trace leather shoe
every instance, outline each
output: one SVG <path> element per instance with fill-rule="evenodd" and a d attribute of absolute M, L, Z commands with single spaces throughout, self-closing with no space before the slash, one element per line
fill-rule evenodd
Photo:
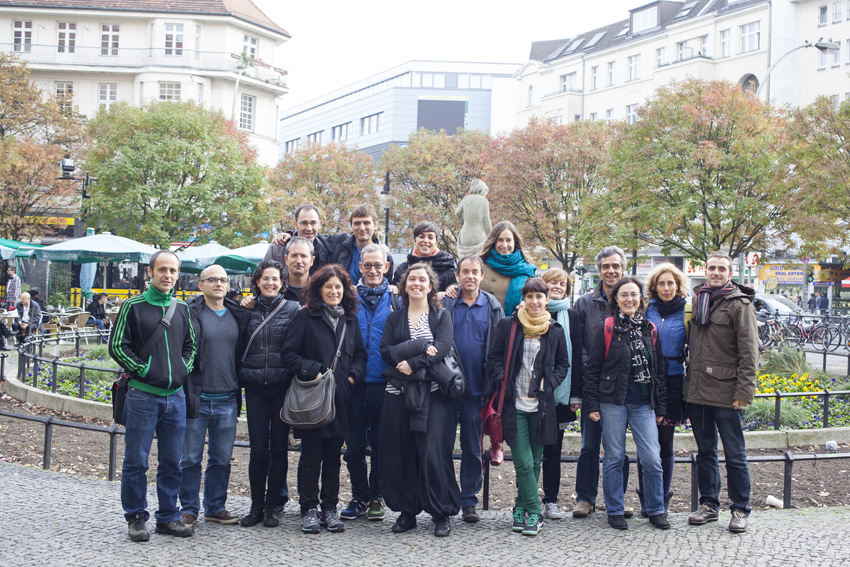
<path fill-rule="evenodd" d="M 501 465 L 504 461 L 504 453 L 502 443 L 492 443 L 490 449 L 490 462 L 491 466 L 497 466 Z"/>
<path fill-rule="evenodd" d="M 416 517 L 410 514 L 402 512 L 399 516 L 396 521 L 392 527 L 392 531 L 395 533 L 403 533 L 415 528 L 417 524 Z"/>
<path fill-rule="evenodd" d="M 181 517 L 181 522 L 188 526 L 192 526 L 197 522 L 197 517 L 190 513 L 184 513 Z"/>
<path fill-rule="evenodd" d="M 480 519 L 480 518 L 475 509 L 475 506 L 471 505 L 467 505 L 462 507 L 462 517 L 465 522 L 470 523 L 477 523 Z"/>
<path fill-rule="evenodd" d="M 437 537 L 445 537 L 449 536 L 451 529 L 450 521 L 448 517 L 443 518 L 434 520 L 435 526 L 434 535 Z"/>
<path fill-rule="evenodd" d="M 222 524 L 227 525 L 234 524 L 239 522 L 239 518 L 232 515 L 228 510 L 224 509 L 216 514 L 212 515 L 205 515 L 204 520 L 208 522 L 213 522 Z"/>
<path fill-rule="evenodd" d="M 688 523 L 691 525 L 703 525 L 709 522 L 717 521 L 719 516 L 717 510 L 715 510 L 707 504 L 703 504 L 699 506 L 698 510 L 688 517 Z"/>
<path fill-rule="evenodd" d="M 634 513 L 634 509 L 629 507 L 625 507 L 624 510 L 623 514 L 624 518 L 628 519 L 633 517 Z"/>
<path fill-rule="evenodd" d="M 628 530 L 628 524 L 625 519 L 623 515 L 608 515 L 607 518 L 609 524 L 612 528 L 620 530 Z"/>
<path fill-rule="evenodd" d="M 177 537 L 189 537 L 193 535 L 193 527 L 183 524 L 180 520 L 176 520 L 168 523 L 156 522 L 155 528 L 155 532 L 160 534 L 171 535 Z"/>
<path fill-rule="evenodd" d="M 671 527 L 669 523 L 664 514 L 659 514 L 657 515 L 649 515 L 649 522 L 658 529 L 665 530 L 669 529 Z"/>
<path fill-rule="evenodd" d="M 732 510 L 732 518 L 728 526 L 728 530 L 733 533 L 742 533 L 746 532 L 748 521 L 748 517 L 743 511 L 739 510 Z"/>
<path fill-rule="evenodd" d="M 579 501 L 576 506 L 572 512 L 573 518 L 582 518 L 587 516 L 591 512 L 595 511 L 595 506 L 589 502 L 583 501 Z"/>

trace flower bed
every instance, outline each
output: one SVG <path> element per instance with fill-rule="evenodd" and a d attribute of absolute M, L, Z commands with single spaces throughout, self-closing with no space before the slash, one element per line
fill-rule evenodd
<path fill-rule="evenodd" d="M 41 389 L 52 390 L 55 381 L 57 393 L 74 397 L 79 397 L 79 380 L 80 372 L 78 367 L 57 366 L 56 376 L 54 376 L 52 363 L 41 363 L 37 377 L 38 382 L 37 386 Z M 87 369 L 83 389 L 83 399 L 102 402 L 111 403 L 111 386 L 116 377 L 115 373 L 111 372 L 90 370 Z M 99 345 L 89 350 L 79 357 L 71 357 L 59 358 L 59 362 L 64 362 L 102 368 L 120 368 L 109 356 L 106 345 Z M 32 383 L 34 367 L 32 365 L 27 373 L 27 381 Z"/>

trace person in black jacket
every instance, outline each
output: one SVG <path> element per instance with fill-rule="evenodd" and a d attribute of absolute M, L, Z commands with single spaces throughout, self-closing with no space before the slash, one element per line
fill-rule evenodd
<path fill-rule="evenodd" d="M 450 516 L 456 515 L 460 508 L 460 495 L 452 461 L 455 404 L 441 393 L 435 375 L 436 367 L 450 351 L 453 341 L 453 325 L 450 315 L 443 310 L 437 295 L 438 279 L 431 266 L 423 262 L 413 264 L 404 272 L 400 282 L 402 308 L 388 315 L 381 342 L 381 356 L 387 364 L 384 373 L 388 380 L 381 419 L 379 472 L 378 478 L 387 506 L 400 514 L 392 529 L 394 533 L 406 532 L 416 527 L 416 515 L 423 510 L 432 516 L 435 526 L 435 536 L 444 537 L 450 534 Z"/>
<path fill-rule="evenodd" d="M 626 425 L 630 426 L 641 463 L 645 506 L 650 522 L 659 529 L 670 528 L 664 510 L 660 453 L 657 425 L 666 413 L 666 380 L 664 355 L 655 326 L 643 316 L 643 285 L 636 277 L 626 276 L 614 286 L 609 297 L 609 316 L 597 330 L 589 346 L 585 378 L 582 411 L 587 411 L 589 420 L 601 423 L 605 452 L 603 462 L 603 490 L 609 526 L 623 531 L 629 527 L 624 517 L 622 468 L 625 458 Z"/>
<path fill-rule="evenodd" d="M 377 215 L 373 206 L 366 204 L 361 204 L 354 208 L 350 214 L 351 235 L 346 237 L 331 253 L 332 262 L 339 264 L 348 271 L 352 281 L 356 284 L 363 276 L 359 267 L 361 253 L 364 248 L 371 244 L 381 244 L 377 234 Z M 384 275 L 390 282 L 393 276 L 394 266 L 392 255 L 387 255 L 389 267 Z"/>
<path fill-rule="evenodd" d="M 244 386 L 250 444 L 249 479 L 252 500 L 250 512 L 241 519 L 241 526 L 253 526 L 262 521 L 267 528 L 277 526 L 285 503 L 281 498 L 281 492 L 287 476 L 289 428 L 279 417 L 286 393 L 291 383 L 292 373 L 281 356 L 285 335 L 299 307 L 297 302 L 284 299 L 281 292 L 283 284 L 283 267 L 275 260 L 264 260 L 254 272 L 251 281 L 251 286 L 256 302 L 250 313 L 246 331 L 248 336 L 246 349 L 241 357 L 240 383 Z"/>
<path fill-rule="evenodd" d="M 108 299 L 107 293 L 99 293 L 94 296 L 92 300 L 86 308 L 86 310 L 90 315 L 86 325 L 94 324 L 97 328 L 101 335 L 99 339 L 99 343 L 107 343 L 106 335 L 103 333 L 104 329 L 109 329 L 110 325 L 110 320 L 107 314 L 104 306 Z"/>
<path fill-rule="evenodd" d="M 409 266 L 418 263 L 426 263 L 433 269 L 438 278 L 437 297 L 442 298 L 449 287 L 457 283 L 455 259 L 449 254 L 438 249 L 437 242 L 439 231 L 436 225 L 431 222 L 424 221 L 417 224 L 413 229 L 414 243 L 414 250 L 407 256 L 407 261 L 399 265 L 393 276 L 392 283 L 399 286 L 403 276 Z"/>
<path fill-rule="evenodd" d="M 303 533 L 316 534 L 322 524 L 331 532 L 342 532 L 346 528 L 336 513 L 339 495 L 340 454 L 348 428 L 348 421 L 353 405 L 353 385 L 364 381 L 367 357 L 358 320 L 356 316 L 360 301 L 345 270 L 337 264 L 329 264 L 313 275 L 304 295 L 304 307 L 294 318 L 283 347 L 283 359 L 300 381 L 318 380 L 328 369 L 333 372 L 335 383 L 334 407 L 335 415 L 333 421 L 319 428 L 301 430 L 301 454 L 298 466 L 298 487 Z M 339 347 L 339 358 L 334 362 Z M 321 476 L 321 495 L 319 484 Z"/>

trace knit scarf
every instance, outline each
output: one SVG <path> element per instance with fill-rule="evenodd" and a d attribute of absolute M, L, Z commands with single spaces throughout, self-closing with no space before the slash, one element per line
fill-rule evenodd
<path fill-rule="evenodd" d="M 521 291 L 528 278 L 536 276 L 536 267 L 527 262 L 519 250 L 515 250 L 511 254 L 505 255 L 501 254 L 495 250 L 491 250 L 486 260 L 487 264 L 495 271 L 504 276 L 512 278 L 506 295 L 504 309 L 507 316 L 511 316 L 516 307 L 522 301 Z"/>
<path fill-rule="evenodd" d="M 727 284 L 720 288 L 712 287 L 707 283 L 700 287 L 698 291 L 694 313 L 693 321 L 695 325 L 708 325 L 710 322 L 709 313 L 711 305 L 717 300 L 733 291 L 735 288 L 733 283 L 730 280 Z"/>
<path fill-rule="evenodd" d="M 374 311 L 388 289 L 389 283 L 385 277 L 381 284 L 374 288 L 369 287 L 364 284 L 362 278 L 357 285 L 357 292 L 363 302 L 369 310 Z"/>
<path fill-rule="evenodd" d="M 648 385 L 651 381 L 651 374 L 649 366 L 649 353 L 643 339 L 643 334 L 650 324 L 640 312 L 636 312 L 634 316 L 629 316 L 618 310 L 617 321 L 617 325 L 628 334 L 628 338 L 631 357 L 631 369 L 635 383 L 644 384 L 643 389 L 645 395 L 649 393 Z"/>
<path fill-rule="evenodd" d="M 678 295 L 668 302 L 664 302 L 659 298 L 655 299 L 654 302 L 659 314 L 662 318 L 666 318 L 682 310 L 686 303 L 686 299 Z"/>
<path fill-rule="evenodd" d="M 333 306 L 323 302 L 323 310 L 324 314 L 328 320 L 331 324 L 334 330 L 336 330 L 339 319 L 343 316 L 345 312 L 342 304 Z"/>
<path fill-rule="evenodd" d="M 517 318 L 523 328 L 525 338 L 533 339 L 538 338 L 548 332 L 551 322 L 551 317 L 549 313 L 545 312 L 540 316 L 535 318 L 529 315 L 526 308 L 524 307 L 517 311 Z"/>
<path fill-rule="evenodd" d="M 568 359 L 571 363 L 566 375 L 561 384 L 555 389 L 554 395 L 557 404 L 565 405 L 569 405 L 569 396 L 571 388 L 572 360 L 572 349 L 568 311 L 571 302 L 567 299 L 550 299 L 548 305 L 548 311 L 555 316 L 557 321 L 562 327 L 565 334 Z"/>

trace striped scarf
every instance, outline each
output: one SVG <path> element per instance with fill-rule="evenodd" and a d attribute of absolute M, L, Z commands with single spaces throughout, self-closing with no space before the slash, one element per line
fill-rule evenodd
<path fill-rule="evenodd" d="M 695 306 L 693 322 L 697 325 L 708 325 L 710 321 L 709 316 L 710 307 L 716 300 L 726 295 L 735 289 L 734 283 L 730 280 L 727 284 L 720 288 L 711 287 L 708 283 L 699 288 Z"/>

